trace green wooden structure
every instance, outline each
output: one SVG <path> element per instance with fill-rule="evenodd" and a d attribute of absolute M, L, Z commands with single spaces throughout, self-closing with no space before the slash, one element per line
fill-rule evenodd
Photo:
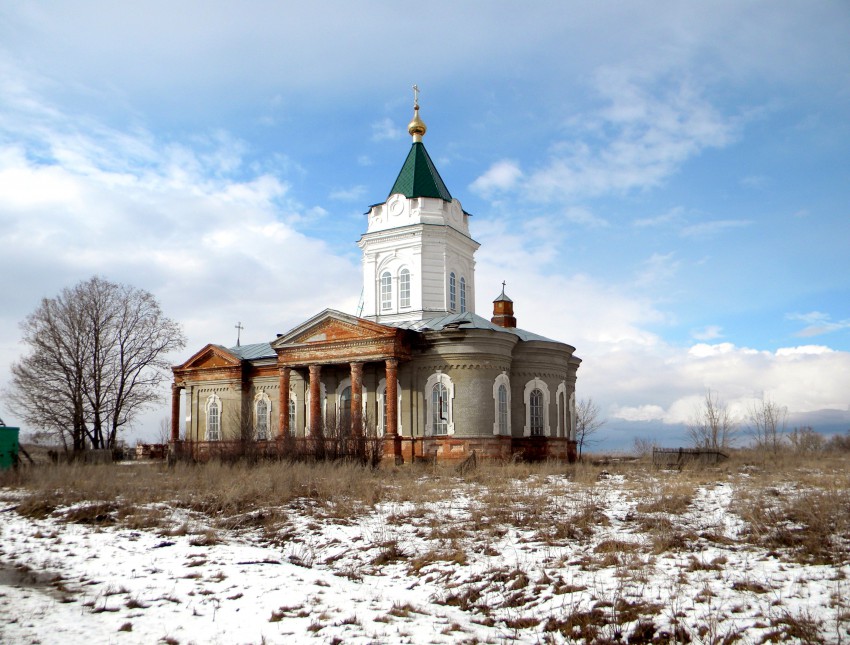
<path fill-rule="evenodd" d="M 6 470 L 17 464 L 19 451 L 19 427 L 0 426 L 0 470 Z"/>

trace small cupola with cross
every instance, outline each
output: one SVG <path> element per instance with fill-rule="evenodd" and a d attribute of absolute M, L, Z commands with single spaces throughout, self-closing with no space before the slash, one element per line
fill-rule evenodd
<path fill-rule="evenodd" d="M 503 288 L 501 293 L 493 302 L 493 316 L 490 321 L 496 325 L 506 328 L 517 328 L 517 321 L 514 316 L 513 301 L 506 295 L 505 290 L 506 283 L 503 281 Z"/>

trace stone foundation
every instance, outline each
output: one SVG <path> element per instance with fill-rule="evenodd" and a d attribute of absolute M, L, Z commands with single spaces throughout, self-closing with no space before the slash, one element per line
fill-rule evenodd
<path fill-rule="evenodd" d="M 576 442 L 562 438 L 540 437 L 507 437 L 503 436 L 473 437 L 439 436 L 423 437 L 396 436 L 390 437 L 340 440 L 293 437 L 272 441 L 243 442 L 239 441 L 198 442 L 177 441 L 169 444 L 169 458 L 188 458 L 202 463 L 213 459 L 259 458 L 263 459 L 314 458 L 322 459 L 355 458 L 368 462 L 381 463 L 388 466 L 425 462 L 437 462 L 458 463 L 466 459 L 474 452 L 478 459 L 501 461 L 516 459 L 528 462 L 554 460 L 572 463 L 576 461 Z"/>

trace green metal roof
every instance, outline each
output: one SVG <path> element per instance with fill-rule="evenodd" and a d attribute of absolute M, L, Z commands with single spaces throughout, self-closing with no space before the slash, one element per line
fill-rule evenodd
<path fill-rule="evenodd" d="M 395 323 L 384 323 L 390 326 L 422 332 L 427 331 L 441 331 L 447 328 L 490 330 L 495 332 L 515 334 L 521 341 L 535 341 L 558 342 L 543 336 L 518 328 L 506 328 L 496 325 L 490 321 L 476 314 L 469 312 L 444 315 L 424 320 L 402 321 Z"/>
<path fill-rule="evenodd" d="M 439 198 L 448 202 L 452 202 L 452 196 L 443 181 L 422 142 L 414 142 L 389 195 L 401 194 L 408 198 L 423 197 Z"/>
<path fill-rule="evenodd" d="M 278 356 L 272 348 L 269 342 L 250 344 L 227 348 L 229 352 L 244 360 L 254 360 L 264 358 L 270 358 Z"/>

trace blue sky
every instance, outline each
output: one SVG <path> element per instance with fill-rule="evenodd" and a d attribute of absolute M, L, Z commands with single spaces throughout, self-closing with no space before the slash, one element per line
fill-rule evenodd
<path fill-rule="evenodd" d="M 477 254 L 477 311 L 486 316 L 505 279 L 521 326 L 574 345 L 582 359 L 578 396 L 595 398 L 608 421 L 603 447 L 628 447 L 636 434 L 675 444 L 705 389 L 715 390 L 741 416 L 761 393 L 788 407 L 792 421 L 831 431 L 850 427 L 850 7 L 845 2 L 656 2 L 493 2 L 392 3 L 170 2 L 124 3 L 5 2 L 0 9 L 0 240 L 4 253 L 0 319 L 0 387 L 20 352 L 18 324 L 43 298 L 95 273 L 150 290 L 186 329 L 192 353 L 209 341 L 232 345 L 239 320 L 247 342 L 268 340 L 328 306 L 354 312 L 360 291 L 359 238 L 368 205 L 384 200 L 408 150 L 413 83 L 419 84 L 427 147 L 453 195 L 473 214 L 472 235 L 483 245 Z M 142 418 L 137 434 L 152 437 L 167 406 Z M 15 422 L 0 401 L 0 417 Z"/>

